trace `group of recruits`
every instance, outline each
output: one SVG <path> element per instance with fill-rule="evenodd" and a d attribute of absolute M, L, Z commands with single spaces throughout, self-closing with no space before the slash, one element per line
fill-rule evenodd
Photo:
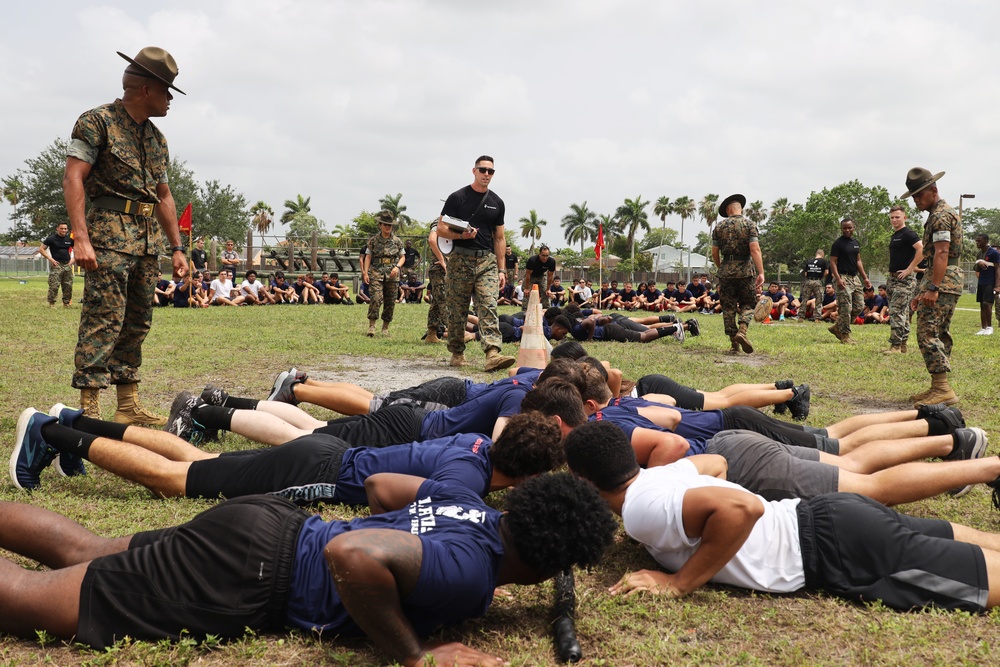
<path fill-rule="evenodd" d="M 234 276 L 229 269 L 220 269 L 213 280 L 210 271 L 196 269 L 192 272 L 183 267 L 179 271 L 179 281 L 165 279 L 162 274 L 156 284 L 154 296 L 154 306 L 173 306 L 178 308 L 220 306 L 297 304 L 340 304 L 353 305 L 348 287 L 341 282 L 338 274 L 323 273 L 319 280 L 311 273 L 298 275 L 294 282 L 288 282 L 282 271 L 275 271 L 268 282 L 260 281 L 256 270 L 251 269 L 245 272 L 243 281 L 237 286 L 233 281 Z"/>
<path fill-rule="evenodd" d="M 511 377 L 484 385 L 447 376 L 378 397 L 352 384 L 319 382 L 294 368 L 279 375 L 267 400 L 235 397 L 214 386 L 177 395 L 166 432 L 102 421 L 57 403 L 47 414 L 29 408 L 20 415 L 10 472 L 16 487 L 38 490 L 41 474 L 51 462 L 64 475 L 86 474 L 84 460 L 167 497 L 227 499 L 183 525 L 116 539 L 101 538 L 63 516 L 29 505 L 6 502 L 0 523 L 0 545 L 53 569 L 35 572 L 1 560 L 2 630 L 31 637 L 38 629 L 102 649 L 120 638 L 235 637 L 246 632 L 298 628 L 338 635 L 364 633 L 393 659 L 414 666 L 431 654 L 441 665 L 498 660 L 461 644 L 434 645 L 421 642 L 434 629 L 486 613 L 497 585 L 539 582 L 575 565 L 596 565 L 618 529 L 611 512 L 621 515 L 625 529 L 669 571 L 627 573 L 611 592 L 645 590 L 679 597 L 712 580 L 771 593 L 810 589 L 902 609 L 929 606 L 980 612 L 1000 602 L 1000 537 L 942 520 L 910 518 L 886 507 L 983 484 L 999 487 L 1000 457 L 985 457 L 986 433 L 967 427 L 959 409 L 940 405 L 853 417 L 821 429 L 772 418 L 754 408 L 779 405 L 801 420 L 809 413 L 809 388 L 789 380 L 702 392 L 655 374 L 632 383 L 574 343 L 566 343 L 545 369 L 516 368 Z M 317 502 L 369 505 L 371 515 L 349 521 L 324 521 L 297 508 Z M 271 446 L 256 450 L 209 453 L 193 445 L 216 436 L 227 430 Z M 308 401 L 347 416 L 323 422 L 296 407 Z M 511 487 L 503 514 L 482 501 L 489 493 Z M 574 474 L 550 472 L 567 463 Z"/>

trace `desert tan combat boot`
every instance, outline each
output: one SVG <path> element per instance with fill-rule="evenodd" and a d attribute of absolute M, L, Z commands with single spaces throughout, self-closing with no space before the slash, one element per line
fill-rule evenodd
<path fill-rule="evenodd" d="M 727 354 L 737 356 L 741 354 L 740 346 L 736 339 L 735 335 L 730 337 L 731 345 L 731 349 L 727 351 Z"/>
<path fill-rule="evenodd" d="M 137 384 L 117 384 L 118 408 L 113 417 L 114 422 L 122 424 L 145 426 L 164 426 L 168 420 L 151 412 L 139 404 Z"/>
<path fill-rule="evenodd" d="M 905 341 L 901 343 L 900 348 L 900 352 L 904 354 L 907 353 L 907 342 Z"/>
<path fill-rule="evenodd" d="M 901 354 L 902 350 L 900 345 L 893 345 L 888 349 L 883 351 L 883 355 L 888 355 Z"/>
<path fill-rule="evenodd" d="M 452 353 L 452 355 L 449 364 L 454 367 L 459 367 L 466 366 L 467 362 L 463 352 Z"/>
<path fill-rule="evenodd" d="M 375 329 L 377 320 L 369 320 L 369 326 L 367 332 L 367 337 L 375 337 Z"/>
<path fill-rule="evenodd" d="M 84 416 L 90 417 L 96 419 L 101 419 L 101 411 L 99 398 L 101 389 L 96 388 L 85 388 L 81 390 L 81 407 Z"/>
<path fill-rule="evenodd" d="M 920 400 L 921 403 L 928 404 L 933 404 L 942 403 L 950 406 L 959 403 L 959 399 L 950 385 L 947 373 L 932 374 L 932 382 L 930 392 Z"/>
<path fill-rule="evenodd" d="M 734 341 L 739 344 L 743 351 L 748 354 L 753 353 L 754 349 L 750 342 L 747 334 L 748 326 L 747 324 L 740 324 L 738 332 L 733 338 Z"/>
<path fill-rule="evenodd" d="M 389 335 L 389 323 L 384 321 L 382 327 L 381 332 L 383 336 L 385 336 Z"/>
<path fill-rule="evenodd" d="M 437 329 L 433 327 L 428 327 L 426 335 L 424 342 L 428 344 L 435 344 L 441 342 L 437 335 Z"/>
<path fill-rule="evenodd" d="M 841 343 L 847 345 L 856 345 L 858 342 L 852 339 L 849 333 L 841 335 L 840 339 Z"/>
<path fill-rule="evenodd" d="M 828 331 L 835 336 L 838 340 L 842 340 L 842 337 L 838 329 L 836 324 L 829 326 Z"/>
<path fill-rule="evenodd" d="M 490 372 L 496 370 L 505 369 L 513 365 L 516 361 L 516 357 L 501 355 L 499 351 L 494 348 L 490 348 L 486 354 L 485 371 Z"/>

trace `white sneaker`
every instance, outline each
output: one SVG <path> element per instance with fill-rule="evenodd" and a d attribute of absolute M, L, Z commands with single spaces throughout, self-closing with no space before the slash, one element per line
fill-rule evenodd
<path fill-rule="evenodd" d="M 993 328 L 991 327 L 985 327 L 987 328 L 983 328 L 974 335 L 992 335 L 993 333 Z"/>

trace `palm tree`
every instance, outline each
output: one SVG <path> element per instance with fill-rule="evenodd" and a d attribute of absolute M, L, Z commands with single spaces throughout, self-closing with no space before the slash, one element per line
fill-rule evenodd
<path fill-rule="evenodd" d="M 674 201 L 674 212 L 681 217 L 681 227 L 679 241 L 679 246 L 684 246 L 684 226 L 687 218 L 693 217 L 697 210 L 697 205 L 695 201 L 685 195 Z"/>
<path fill-rule="evenodd" d="M 718 207 L 719 195 L 715 194 L 707 194 L 701 201 L 698 206 L 698 212 L 705 221 L 709 228 L 709 234 L 718 218 Z"/>
<path fill-rule="evenodd" d="M 653 213 L 661 219 L 661 238 L 665 231 L 665 221 L 666 217 L 674 212 L 674 206 L 669 197 L 661 196 L 654 205 Z"/>
<path fill-rule="evenodd" d="M 643 201 L 640 195 L 633 199 L 625 199 L 623 205 L 619 206 L 615 214 L 621 228 L 625 231 L 630 252 L 631 263 L 634 268 L 635 254 L 634 256 L 635 236 L 640 229 L 647 233 L 650 229 L 646 209 L 650 201 Z"/>
<path fill-rule="evenodd" d="M 787 215 L 791 212 L 791 206 L 789 203 L 788 199 L 783 197 L 775 201 L 772 205 L 769 217 L 772 219 L 781 218 Z"/>
<path fill-rule="evenodd" d="M 756 224 L 760 223 L 767 219 L 768 215 L 761 200 L 757 200 L 749 204 L 744 212 L 745 216 Z"/>
<path fill-rule="evenodd" d="M 342 224 L 335 227 L 331 235 L 337 247 L 349 247 L 351 238 L 352 236 L 356 235 L 356 229 L 350 225 Z"/>
<path fill-rule="evenodd" d="M 581 204 L 570 204 L 571 212 L 562 218 L 562 226 L 566 241 L 571 244 L 579 241 L 581 249 L 580 253 L 582 258 L 585 243 L 596 238 L 596 227 L 595 223 L 597 219 L 596 213 L 588 209 L 586 200 Z"/>
<path fill-rule="evenodd" d="M 270 229 L 273 223 L 274 210 L 265 202 L 261 199 L 249 211 L 252 217 L 252 223 L 257 232 L 262 236 L 266 234 Z"/>
<path fill-rule="evenodd" d="M 547 221 L 539 218 L 535 210 L 531 209 L 528 216 L 520 218 L 518 222 L 521 226 L 521 234 L 522 238 L 531 238 L 530 254 L 534 254 L 535 250 L 535 242 L 540 239 L 542 232 L 542 228 L 547 225 Z"/>
<path fill-rule="evenodd" d="M 308 214 L 311 210 L 310 205 L 311 197 L 304 197 L 299 193 L 296 200 L 286 200 L 284 203 L 285 210 L 282 214 L 280 219 L 281 223 L 286 224 L 290 222 L 297 216 L 303 214 Z"/>
<path fill-rule="evenodd" d="M 405 212 L 408 206 L 399 204 L 403 193 L 398 193 L 394 196 L 388 194 L 379 200 L 379 204 L 381 209 L 389 210 L 397 221 L 403 227 L 410 225 L 413 221 Z"/>
<path fill-rule="evenodd" d="M 7 201 L 14 208 L 16 218 L 20 223 L 21 215 L 17 214 L 17 208 L 21 201 L 25 187 L 19 176 L 15 175 L 3 179 L 0 183 L 0 196 Z"/>

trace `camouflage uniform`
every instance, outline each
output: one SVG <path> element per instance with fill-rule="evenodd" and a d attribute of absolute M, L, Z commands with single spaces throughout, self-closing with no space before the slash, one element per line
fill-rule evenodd
<path fill-rule="evenodd" d="M 397 271 L 396 277 L 390 278 L 391 271 L 397 267 L 400 258 L 404 256 L 405 248 L 403 242 L 393 233 L 387 239 L 379 233 L 366 243 L 370 262 L 368 271 L 370 300 L 368 312 L 369 322 L 378 319 L 380 306 L 384 303 L 382 310 L 382 321 L 387 325 L 392 321 L 396 302 L 399 292 L 400 271 Z"/>
<path fill-rule="evenodd" d="M 939 286 L 938 300 L 932 304 L 917 302 L 917 340 L 928 371 L 931 375 L 951 372 L 950 359 L 952 340 L 949 331 L 950 324 L 963 284 L 963 273 L 958 263 L 961 256 L 963 240 L 961 223 L 955 210 L 943 200 L 939 200 L 931 209 L 924 227 L 923 244 L 923 254 L 928 266 L 917 292 L 923 292 L 930 283 L 933 273 L 934 241 L 950 240 L 948 263 L 944 277 Z"/>
<path fill-rule="evenodd" d="M 912 274 L 903 279 L 890 275 L 886 284 L 886 290 L 889 297 L 889 318 L 890 330 L 889 343 L 893 346 L 899 346 L 907 342 L 910 331 L 910 304 L 914 295 L 914 290 L 916 286 L 916 277 Z"/>
<path fill-rule="evenodd" d="M 133 384 L 140 381 L 138 369 L 142 361 L 142 344 L 151 326 L 154 289 L 159 276 L 158 256 L 164 249 L 160 225 L 154 216 L 130 215 L 93 206 L 87 216 L 87 227 L 98 265 L 97 271 L 86 271 L 80 324 L 72 386 L 76 388 L 104 388 L 111 384 Z M 150 120 L 137 124 L 128 114 L 120 99 L 82 114 L 73 129 L 67 155 L 87 162 L 93 166 L 84 186 L 89 199 L 107 196 L 147 203 L 158 203 L 157 185 L 167 183 L 168 149 L 166 139 Z"/>
<path fill-rule="evenodd" d="M 843 290 L 835 282 L 838 308 L 838 317 L 835 325 L 837 330 L 844 336 L 851 334 L 851 325 L 864 309 L 864 299 L 862 281 L 857 275 L 840 274 L 840 277 L 844 284 Z"/>
<path fill-rule="evenodd" d="M 63 299 L 64 304 L 68 305 L 72 302 L 73 274 L 73 267 L 69 264 L 62 264 L 57 262 L 55 265 L 50 265 L 50 272 L 48 278 L 48 291 L 47 300 L 50 305 L 54 305 L 61 286 L 62 289 Z"/>
<path fill-rule="evenodd" d="M 490 253 L 478 258 L 453 251 L 448 258 L 448 272 L 446 305 L 448 324 L 448 350 L 454 354 L 465 352 L 464 334 L 470 298 L 474 298 L 479 324 L 482 350 L 487 351 L 492 347 L 500 351 L 502 342 L 497 313 L 497 298 L 499 290 L 499 272 L 495 255 Z"/>
<path fill-rule="evenodd" d="M 713 231 L 713 245 L 719 248 L 721 264 L 718 268 L 719 292 L 726 336 L 733 337 L 738 333 L 737 314 L 739 324 L 748 326 L 753 317 L 753 311 L 756 304 L 755 271 L 750 254 L 749 244 L 758 240 L 758 229 L 756 223 L 741 215 L 727 217 L 719 223 Z"/>
<path fill-rule="evenodd" d="M 448 316 L 445 287 L 446 281 L 446 273 L 444 268 L 435 260 L 428 269 L 429 292 L 431 296 L 431 303 L 427 319 L 427 329 L 438 329 L 447 325 Z"/>

